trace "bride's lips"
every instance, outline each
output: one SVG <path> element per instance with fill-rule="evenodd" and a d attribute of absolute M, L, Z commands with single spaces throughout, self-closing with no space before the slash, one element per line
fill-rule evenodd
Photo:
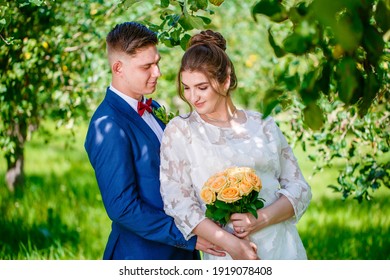
<path fill-rule="evenodd" d="M 206 102 L 198 102 L 193 105 L 197 108 L 201 108 L 205 103 Z"/>

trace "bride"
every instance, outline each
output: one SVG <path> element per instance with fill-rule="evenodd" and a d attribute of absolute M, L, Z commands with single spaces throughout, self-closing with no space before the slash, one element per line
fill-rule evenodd
<path fill-rule="evenodd" d="M 164 132 L 161 149 L 161 165 L 160 169 L 161 191 L 166 213 L 174 218 L 177 226 L 186 238 L 197 235 L 205 238 L 226 252 L 226 257 L 220 257 L 205 253 L 203 259 L 307 259 L 306 252 L 295 225 L 305 212 L 311 199 L 311 190 L 304 178 L 292 150 L 279 128 L 271 117 L 263 119 L 261 113 L 239 109 L 234 104 L 230 95 L 237 85 L 237 80 L 232 63 L 226 53 L 226 41 L 219 33 L 208 30 L 192 36 L 189 46 L 182 59 L 178 77 L 179 96 L 190 105 L 191 110 L 189 114 L 177 117 L 169 122 Z M 232 166 L 252 167 L 263 183 L 259 196 L 265 200 L 265 206 L 257 211 L 257 219 L 251 213 L 233 214 L 227 227 L 223 229 L 205 216 L 206 207 L 199 195 L 204 184 L 210 176 Z"/>

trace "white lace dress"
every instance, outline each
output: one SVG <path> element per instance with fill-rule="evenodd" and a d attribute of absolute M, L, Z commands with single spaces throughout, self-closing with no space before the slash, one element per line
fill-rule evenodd
<path fill-rule="evenodd" d="M 263 229 L 251 235 L 251 240 L 257 244 L 259 258 L 264 259 L 307 259 L 305 250 L 295 225 L 307 208 L 311 199 L 311 189 L 303 177 L 295 157 L 285 138 L 272 118 L 261 119 L 261 114 L 250 111 L 244 111 L 246 115 L 246 123 L 229 128 L 223 128 L 211 125 L 201 119 L 195 111 L 187 118 L 177 117 L 170 121 L 164 132 L 161 150 L 161 192 L 166 213 L 174 218 L 177 226 L 186 238 L 193 236 L 192 230 L 205 218 L 205 205 L 200 198 L 200 191 L 205 181 L 212 175 L 232 166 L 247 166 L 255 169 L 262 182 L 263 187 L 259 194 L 265 201 L 265 206 L 271 204 L 282 195 L 286 196 L 293 206 L 296 215 L 289 220 Z M 204 254 L 204 259 L 232 259 L 228 255 L 224 258 Z"/>

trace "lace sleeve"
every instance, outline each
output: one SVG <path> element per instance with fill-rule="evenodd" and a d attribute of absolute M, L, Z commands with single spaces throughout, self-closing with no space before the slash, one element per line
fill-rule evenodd
<path fill-rule="evenodd" d="M 295 222 L 298 222 L 308 207 L 312 197 L 311 189 L 304 177 L 301 171 L 296 158 L 294 154 L 285 137 L 274 121 L 276 137 L 279 141 L 280 147 L 279 157 L 280 165 L 280 173 L 279 180 L 281 185 L 281 189 L 277 192 L 286 196 L 293 206 L 295 214 Z"/>
<path fill-rule="evenodd" d="M 174 218 L 176 225 L 186 239 L 190 239 L 194 235 L 192 231 L 205 217 L 192 184 L 191 175 L 191 167 L 186 149 L 190 143 L 189 130 L 185 125 L 185 121 L 177 117 L 170 121 L 164 132 L 161 149 L 161 162 L 160 169 L 161 193 L 164 204 L 164 209 L 166 213 Z"/>

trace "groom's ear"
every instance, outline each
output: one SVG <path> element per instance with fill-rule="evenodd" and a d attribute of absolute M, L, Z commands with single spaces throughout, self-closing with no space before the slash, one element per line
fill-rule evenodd
<path fill-rule="evenodd" d="M 123 65 L 121 61 L 120 60 L 116 60 L 112 65 L 112 67 L 111 68 L 113 73 L 116 74 L 120 74 L 122 71 L 122 65 Z"/>

